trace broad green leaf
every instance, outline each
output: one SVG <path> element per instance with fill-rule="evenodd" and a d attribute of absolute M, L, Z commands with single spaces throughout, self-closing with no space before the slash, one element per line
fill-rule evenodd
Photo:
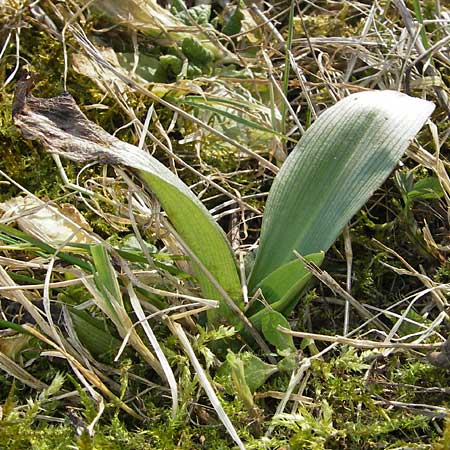
<path fill-rule="evenodd" d="M 104 321 L 91 317 L 86 311 L 78 310 L 74 308 L 70 308 L 69 311 L 76 333 L 81 343 L 96 357 L 104 357 L 119 349 L 122 341 L 114 337 Z"/>
<path fill-rule="evenodd" d="M 260 245 L 249 283 L 251 292 L 267 276 L 282 265 L 294 259 L 293 249 L 304 255 L 328 250 L 345 225 L 389 175 L 407 148 L 410 141 L 419 131 L 434 109 L 432 103 L 393 91 L 369 91 L 351 95 L 325 111 L 307 131 L 285 162 L 274 182 L 269 195 L 263 220 Z"/>
<path fill-rule="evenodd" d="M 192 26 L 194 22 L 198 24 L 206 27 L 209 23 L 211 12 L 211 5 L 207 4 L 200 4 L 202 5 L 195 6 L 188 9 L 183 8 L 176 13 L 176 17 L 188 26 Z"/>
<path fill-rule="evenodd" d="M 141 178 L 147 183 L 151 190 L 155 193 L 173 225 L 189 247 L 216 279 L 219 283 L 236 301 L 242 305 L 240 283 L 234 258 L 226 236 L 203 205 L 182 182 L 167 169 L 161 165 L 167 171 L 165 179 L 158 174 L 147 171 L 140 171 Z M 205 297 L 215 299 L 221 299 L 220 295 L 215 288 L 199 268 L 197 268 L 196 274 L 202 287 Z"/>
<path fill-rule="evenodd" d="M 85 162 L 95 160 L 110 164 L 126 166 L 136 172 L 158 199 L 177 233 L 185 244 L 218 283 L 236 302 L 239 307 L 243 307 L 240 282 L 235 260 L 225 234 L 202 203 L 184 183 L 166 167 L 151 155 L 135 146 L 119 140 L 86 118 L 70 95 L 64 94 L 50 99 L 36 98 L 31 95 L 27 95 L 24 86 L 28 81 L 18 81 L 18 92 L 14 112 L 14 121 L 29 138 L 36 138 L 42 141 L 47 151 L 59 154 L 77 162 Z M 219 300 L 223 298 L 214 285 L 199 267 L 193 263 L 204 297 Z M 228 307 L 221 302 L 220 316 L 231 321 L 235 318 Z M 73 123 L 74 127 L 67 127 L 67 123 Z"/>
<path fill-rule="evenodd" d="M 171 3 L 171 12 L 176 16 L 178 13 L 187 9 L 187 7 L 184 1 L 182 0 L 172 0 Z"/>
<path fill-rule="evenodd" d="M 205 46 L 196 38 L 191 36 L 183 39 L 182 46 L 182 50 L 183 54 L 187 57 L 189 61 L 195 65 L 202 66 L 206 66 L 211 63 L 214 59 L 214 53 Z"/>
<path fill-rule="evenodd" d="M 139 52 L 139 63 L 135 71 L 135 76 L 141 77 L 144 82 L 151 82 L 155 81 L 154 77 L 160 63 L 156 57 Z M 118 61 L 121 67 L 125 68 L 130 73 L 134 67 L 136 54 L 132 53 L 116 53 Z"/>
<path fill-rule="evenodd" d="M 271 310 L 277 311 L 287 317 L 292 311 L 298 302 L 301 293 L 311 279 L 311 274 L 307 273 L 292 286 L 281 299 L 275 302 L 270 305 Z M 268 311 L 268 308 L 264 308 L 249 317 L 250 320 L 254 327 L 261 330 L 262 322 Z M 242 326 L 238 329 L 241 330 Z"/>
<path fill-rule="evenodd" d="M 420 180 L 413 184 L 413 188 L 407 194 L 410 200 L 422 200 L 442 198 L 444 194 L 444 192 L 438 178 L 434 176 L 431 176 Z"/>
<path fill-rule="evenodd" d="M 279 325 L 285 328 L 290 329 L 289 323 L 285 316 L 276 311 L 267 309 L 262 321 L 262 331 L 266 340 L 276 347 L 278 353 L 282 354 L 288 351 L 295 351 L 295 347 L 292 336 L 284 333 L 278 330 Z"/>
<path fill-rule="evenodd" d="M 225 56 L 223 49 L 209 38 L 205 33 L 199 32 L 189 19 L 188 27 L 181 17 L 176 17 L 180 13 L 186 17 L 185 10 L 186 2 L 178 1 L 171 1 L 172 11 L 161 6 L 157 0 L 97 0 L 93 2 L 89 0 L 80 0 L 81 5 L 91 5 L 102 14 L 107 15 L 112 22 L 135 30 L 139 32 L 152 37 L 152 41 L 166 47 L 170 44 L 179 47 L 184 38 L 191 39 L 194 33 L 203 47 L 213 54 L 216 58 Z M 199 5 L 199 7 L 189 9 L 190 16 L 193 16 L 194 21 L 199 22 L 203 28 L 207 28 L 208 10 L 209 5 Z"/>
<path fill-rule="evenodd" d="M 270 310 L 264 307 L 262 303 L 257 302 L 245 312 L 251 322 L 258 330 L 262 328 L 265 317 L 271 310 L 280 313 L 285 317 L 289 316 L 292 311 L 297 304 L 303 291 L 306 288 L 312 277 L 310 273 L 306 268 L 301 260 L 297 259 L 282 266 L 273 272 L 261 282 L 258 286 L 261 290 L 267 303 L 270 303 Z M 322 263 L 325 254 L 321 252 L 306 256 L 306 259 L 318 265 Z"/>
<path fill-rule="evenodd" d="M 157 68 L 154 74 L 154 77 L 152 81 L 160 83 L 167 83 L 171 79 L 175 79 L 180 73 L 182 69 L 182 63 L 181 59 L 174 55 L 162 55 L 159 59 L 159 63 Z"/>
<path fill-rule="evenodd" d="M 291 372 L 296 368 L 298 367 L 297 355 L 296 354 L 291 352 L 277 363 L 277 367 L 280 372 Z"/>

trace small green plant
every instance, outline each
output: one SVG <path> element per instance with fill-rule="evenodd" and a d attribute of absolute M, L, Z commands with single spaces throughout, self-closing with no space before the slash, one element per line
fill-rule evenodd
<path fill-rule="evenodd" d="M 77 161 L 100 160 L 127 166 L 136 171 L 145 184 L 158 198 L 170 221 L 167 225 L 189 256 L 204 296 L 219 301 L 219 310 L 212 310 L 207 320 L 211 326 L 216 326 L 223 318 L 241 330 L 243 321 L 250 320 L 255 327 L 262 330 L 268 341 L 285 351 L 289 345 L 280 342 L 274 333 L 277 324 L 288 324 L 283 318 L 288 316 L 298 302 L 311 277 L 303 261 L 296 257 L 295 251 L 317 265 L 322 263 L 324 254 L 337 238 L 344 226 L 388 176 L 434 109 L 432 103 L 393 91 L 370 91 L 350 95 L 323 113 L 307 131 L 292 152 L 277 175 L 270 191 L 263 219 L 260 242 L 248 279 L 249 294 L 253 296 L 260 291 L 269 309 L 260 302 L 254 302 L 243 315 L 244 303 L 239 274 L 233 252 L 223 231 L 202 203 L 182 181 L 155 158 L 136 147 L 111 136 L 84 116 L 73 99 L 66 95 L 57 97 L 51 102 L 25 95 L 28 81 L 24 80 L 18 83 L 14 116 L 15 123 L 28 135 L 38 137 L 49 151 Z M 69 132 L 56 120 L 36 120 L 36 116 L 28 113 L 38 107 L 43 119 L 57 109 L 65 110 L 63 116 L 78 124 L 79 131 Z M 270 314 L 272 319 L 264 320 Z"/>

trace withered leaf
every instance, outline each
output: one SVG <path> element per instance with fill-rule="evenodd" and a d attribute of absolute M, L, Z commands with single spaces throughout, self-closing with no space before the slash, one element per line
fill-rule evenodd
<path fill-rule="evenodd" d="M 15 96 L 12 110 L 13 120 L 16 126 L 20 128 L 25 138 L 39 140 L 50 153 L 55 153 L 77 162 L 87 162 L 95 160 L 104 163 L 109 163 L 117 165 L 128 165 L 137 169 L 141 168 L 140 160 L 146 156 L 145 152 L 134 146 L 119 140 L 91 121 L 85 116 L 69 93 L 65 92 L 53 98 L 38 98 L 31 95 L 32 79 L 28 72 L 23 72 L 16 86 Z"/>
<path fill-rule="evenodd" d="M 450 338 L 448 338 L 443 344 L 439 352 L 433 352 L 426 356 L 429 362 L 429 363 L 437 367 L 448 369 L 450 368 Z"/>

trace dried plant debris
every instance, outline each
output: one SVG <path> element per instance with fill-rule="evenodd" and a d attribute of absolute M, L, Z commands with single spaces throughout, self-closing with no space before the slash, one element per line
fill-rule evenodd
<path fill-rule="evenodd" d="M 3 223 L 16 222 L 19 229 L 31 236 L 41 241 L 51 244 L 62 244 L 69 243 L 92 244 L 97 241 L 90 234 L 92 230 L 89 224 L 79 211 L 72 204 L 66 203 L 55 207 L 32 196 L 18 196 L 0 204 L 0 211 L 4 211 L 1 218 Z"/>
<path fill-rule="evenodd" d="M 32 86 L 32 76 L 25 70 L 17 83 L 12 112 L 14 122 L 21 130 L 25 138 L 40 140 L 49 152 L 64 156 L 74 161 L 81 162 L 88 162 L 96 159 L 101 162 L 121 164 L 123 160 L 110 149 L 120 141 L 92 122 L 82 113 L 72 96 L 68 93 L 64 93 L 56 97 L 45 99 L 36 98 L 30 93 Z M 131 150 L 129 158 L 134 154 Z M 139 156 L 134 153 L 139 161 Z M 125 151 L 121 151 L 124 157 Z"/>
<path fill-rule="evenodd" d="M 432 365 L 445 369 L 450 369 L 450 337 L 442 345 L 441 349 L 437 352 L 433 352 L 426 356 L 428 360 Z"/>

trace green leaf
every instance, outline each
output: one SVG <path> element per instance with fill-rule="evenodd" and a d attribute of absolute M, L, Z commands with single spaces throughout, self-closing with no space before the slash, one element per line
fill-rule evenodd
<path fill-rule="evenodd" d="M 284 333 L 278 330 L 279 325 L 285 328 L 290 329 L 289 321 L 279 312 L 271 310 L 266 310 L 265 313 L 266 313 L 262 319 L 262 331 L 267 341 L 276 347 L 278 353 L 283 354 L 290 351 L 295 351 L 295 347 L 292 336 Z"/>
<path fill-rule="evenodd" d="M 30 335 L 32 334 L 29 332 L 20 325 L 9 321 L 4 320 L 0 320 L 0 328 L 11 329 L 23 334 Z"/>
<path fill-rule="evenodd" d="M 135 74 L 140 77 L 147 82 L 151 82 L 155 81 L 154 78 L 159 65 L 159 60 L 153 56 L 145 54 L 141 52 L 139 54 L 139 62 L 137 68 L 136 66 Z M 116 53 L 120 65 L 128 71 L 131 72 L 134 67 L 136 54 L 132 53 Z"/>
<path fill-rule="evenodd" d="M 412 188 L 407 195 L 410 200 L 421 200 L 434 199 L 443 198 L 444 192 L 438 178 L 434 176 L 432 176 L 420 180 L 415 183 Z"/>
<path fill-rule="evenodd" d="M 187 37 L 183 39 L 182 46 L 182 50 L 183 54 L 187 57 L 189 61 L 195 65 L 202 66 L 206 66 L 214 60 L 214 56 L 213 52 L 204 46 L 202 44 L 199 40 L 194 37 Z"/>
<path fill-rule="evenodd" d="M 227 35 L 230 36 L 240 33 L 242 27 L 242 23 L 244 16 L 238 5 L 232 14 L 229 18 L 225 23 L 223 27 L 222 32 Z"/>
<path fill-rule="evenodd" d="M 94 278 L 96 286 L 103 295 L 102 297 L 110 312 L 116 320 L 120 321 L 120 320 L 115 307 L 115 303 L 123 307 L 123 301 L 116 273 L 109 258 L 106 250 L 103 245 L 99 244 L 91 246 L 91 254 L 93 258 L 93 262 L 95 267 Z"/>
<path fill-rule="evenodd" d="M 116 273 L 109 258 L 108 254 L 104 246 L 100 244 L 91 246 L 91 255 L 92 255 L 95 268 L 94 278 L 97 286 L 100 290 L 109 292 L 109 297 L 113 299 L 116 302 L 122 304 L 122 297 L 119 284 L 117 278 Z"/>
<path fill-rule="evenodd" d="M 90 353 L 96 357 L 105 357 L 112 354 L 114 351 L 117 352 L 121 344 L 121 340 L 115 338 L 107 327 L 105 321 L 94 318 L 85 311 L 70 308 L 69 311 L 76 333 L 81 343 L 88 349 Z"/>
<path fill-rule="evenodd" d="M 243 364 L 245 378 L 245 382 L 252 393 L 261 387 L 271 375 L 278 371 L 277 366 L 266 363 L 252 353 L 246 352 L 235 354 L 233 352 L 229 351 L 226 362 L 222 364 L 217 373 L 218 376 L 223 377 L 227 380 L 227 385 L 225 386 L 231 394 L 235 391 L 231 384 L 230 385 L 233 362 L 236 363 L 236 359 L 239 359 Z"/>
<path fill-rule="evenodd" d="M 239 306 L 243 307 L 240 282 L 232 250 L 223 231 L 217 224 L 204 206 L 185 185 L 166 168 L 159 163 L 148 164 L 147 170 L 141 170 L 140 175 L 143 180 L 156 195 L 173 225 L 190 249 L 236 302 Z M 200 269 L 194 264 L 196 274 L 202 288 L 204 296 L 208 298 L 220 300 L 221 296 L 217 290 Z M 228 308 L 221 304 L 221 312 L 226 314 L 226 318 L 234 317 L 233 313 L 228 314 Z"/>
<path fill-rule="evenodd" d="M 25 233 L 10 226 L 2 224 L 0 224 L 0 231 L 8 235 L 13 236 L 36 247 L 46 254 L 56 254 L 61 259 L 69 263 L 77 266 L 81 268 L 90 272 L 92 269 L 91 265 L 87 262 L 70 254 L 66 252 L 60 251 L 57 252 L 57 250 L 51 246 L 37 239 L 30 236 Z"/>
<path fill-rule="evenodd" d="M 307 131 L 285 162 L 274 182 L 269 195 L 263 220 L 260 245 L 249 282 L 251 293 L 261 281 L 279 267 L 294 259 L 293 249 L 304 255 L 328 250 L 346 224 L 390 174 L 408 146 L 410 141 L 418 132 L 433 111 L 434 104 L 393 91 L 369 91 L 351 95 L 325 111 Z"/>
<path fill-rule="evenodd" d="M 183 0 L 172 0 L 171 3 L 171 12 L 175 15 L 179 14 L 177 13 L 183 11 L 188 8 Z"/>
<path fill-rule="evenodd" d="M 175 80 L 180 73 L 182 69 L 182 63 L 181 59 L 174 55 L 162 55 L 159 59 L 159 64 L 155 72 L 154 76 L 153 81 L 163 83 L 165 83 L 171 80 Z"/>
<path fill-rule="evenodd" d="M 270 309 L 280 313 L 286 317 L 288 317 L 297 304 L 302 294 L 312 277 L 310 273 L 306 268 L 301 260 L 294 260 L 282 266 L 267 277 L 258 286 L 262 292 L 267 303 L 270 303 Z M 246 314 L 251 322 L 258 330 L 262 328 L 262 323 L 267 313 L 271 310 L 263 307 L 263 303 L 255 302 L 254 305 L 247 310 Z M 306 259 L 318 265 L 322 263 L 324 256 L 323 252 L 306 256 Z"/>
<path fill-rule="evenodd" d="M 189 26 L 193 25 L 192 20 L 199 25 L 208 26 L 210 18 L 211 12 L 211 5 L 204 4 L 202 5 L 195 6 L 188 9 L 182 9 L 175 15 L 179 19 L 185 24 Z"/>
<path fill-rule="evenodd" d="M 208 298 L 219 300 L 221 308 L 216 314 L 220 318 L 235 322 L 236 316 L 222 300 L 222 295 L 219 291 L 223 289 L 236 303 L 239 308 L 243 308 L 240 279 L 232 250 L 225 234 L 202 203 L 187 186 L 171 171 L 148 153 L 111 135 L 97 125 L 89 121 L 69 94 L 64 94 L 48 99 L 40 98 L 37 103 L 32 96 L 24 96 L 20 99 L 21 111 L 17 110 L 14 118 L 15 122 L 29 138 L 45 139 L 45 146 L 48 151 L 57 153 L 78 162 L 99 160 L 103 163 L 125 166 L 133 170 L 142 180 L 148 189 L 156 196 L 180 239 L 189 252 L 200 264 L 193 262 L 193 267 L 204 296 Z M 106 260 L 99 251 L 94 249 L 93 255 L 106 264 Z M 77 123 L 75 136 L 72 128 L 67 128 L 67 123 Z M 213 283 L 204 272 L 208 271 L 217 282 Z M 54 252 L 53 248 L 47 246 L 45 251 Z M 98 273 L 97 281 L 102 279 L 103 274 Z M 90 265 L 83 261 L 74 264 L 85 263 L 89 271 Z M 26 115 L 32 115 L 32 120 L 27 120 Z M 206 270 L 200 270 L 202 265 Z M 221 289 L 215 287 L 219 284 Z M 63 254 L 58 254 L 63 259 Z M 67 142 L 71 143 L 69 148 Z"/>
<path fill-rule="evenodd" d="M 290 352 L 289 354 L 282 359 L 277 363 L 277 367 L 280 372 L 292 372 L 298 365 L 297 357 L 296 353 L 294 353 Z"/>
<path fill-rule="evenodd" d="M 240 357 L 232 352 L 229 352 L 227 356 L 227 361 L 231 370 L 231 378 L 235 391 L 240 399 L 242 400 L 247 409 L 251 409 L 255 407 L 252 393 L 246 379 L 244 363 Z"/>
<path fill-rule="evenodd" d="M 261 282 L 256 288 L 261 290 L 265 301 L 272 305 L 272 309 L 282 312 L 288 308 L 291 299 L 295 296 L 299 296 L 311 278 L 310 273 L 299 258 L 280 267 L 265 278 Z M 322 264 L 324 257 L 324 252 L 306 255 L 305 259 L 314 263 L 319 266 Z M 247 315 L 251 316 L 263 307 L 260 302 L 255 302 L 254 305 L 247 310 Z"/>

